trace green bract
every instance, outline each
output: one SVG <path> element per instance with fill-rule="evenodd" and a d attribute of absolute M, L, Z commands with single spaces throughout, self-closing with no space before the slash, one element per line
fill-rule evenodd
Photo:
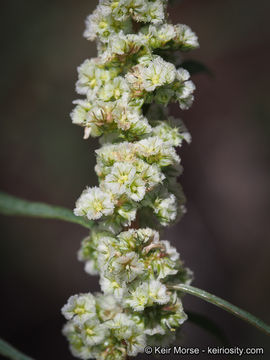
<path fill-rule="evenodd" d="M 194 86 L 187 71 L 169 61 L 168 51 L 186 51 L 198 47 L 197 37 L 187 25 L 173 25 L 167 22 L 166 0 L 101 0 L 94 13 L 87 18 L 85 36 L 88 40 L 97 40 L 99 57 L 86 60 L 78 69 L 79 78 L 76 85 L 77 93 L 85 97 L 74 102 L 76 106 L 71 114 L 72 122 L 84 128 L 84 138 L 91 136 L 100 138 L 101 148 L 96 151 L 97 163 L 95 169 L 99 179 L 99 187 L 86 188 L 77 201 L 74 214 L 96 222 L 89 237 L 84 239 L 78 255 L 79 260 L 84 261 L 86 273 L 99 274 L 102 294 L 81 294 L 72 296 L 62 310 L 63 314 L 68 321 L 63 330 L 69 341 L 72 353 L 82 359 L 124 359 L 142 352 L 146 344 L 167 344 L 174 339 L 175 331 L 186 319 L 179 294 L 172 285 L 189 283 L 192 277 L 191 272 L 184 268 L 177 251 L 169 242 L 160 239 L 159 231 L 179 219 L 184 212 L 185 197 L 176 179 L 181 172 L 180 159 L 175 149 L 185 141 L 190 142 L 191 138 L 182 121 L 168 115 L 166 107 L 170 102 L 178 102 L 181 109 L 188 109 L 193 101 Z"/>

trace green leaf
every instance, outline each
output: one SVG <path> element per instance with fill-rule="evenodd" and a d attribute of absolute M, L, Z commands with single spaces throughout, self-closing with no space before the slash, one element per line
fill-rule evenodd
<path fill-rule="evenodd" d="M 33 359 L 26 355 L 25 355 L 16 349 L 11 345 L 2 339 L 0 337 L 0 354 L 7 358 L 14 360 L 33 360 Z"/>
<path fill-rule="evenodd" d="M 181 62 L 181 67 L 182 67 L 187 70 L 192 75 L 198 74 L 200 73 L 204 73 L 212 77 L 213 77 L 213 74 L 209 68 L 202 63 L 198 61 L 194 60 L 185 60 L 182 64 Z"/>
<path fill-rule="evenodd" d="M 197 288 L 192 286 L 183 284 L 173 285 L 172 284 L 171 288 L 188 294 L 193 295 L 213 304 L 232 314 L 249 323 L 257 328 L 266 334 L 270 336 L 270 326 L 265 323 L 261 320 L 251 314 L 224 300 L 203 290 Z"/>
<path fill-rule="evenodd" d="M 212 335 L 218 339 L 223 345 L 227 345 L 228 341 L 226 336 L 224 332 L 214 321 L 203 315 L 195 312 L 185 311 L 188 316 L 188 320 L 199 327 L 205 330 Z"/>
<path fill-rule="evenodd" d="M 41 218 L 54 219 L 61 220 L 78 224 L 83 226 L 87 228 L 91 228 L 93 226 L 93 222 L 80 217 L 75 216 L 71 210 L 61 207 L 50 205 L 43 203 L 35 202 L 31 202 L 0 192 L 0 214 L 11 216 L 21 216 Z"/>

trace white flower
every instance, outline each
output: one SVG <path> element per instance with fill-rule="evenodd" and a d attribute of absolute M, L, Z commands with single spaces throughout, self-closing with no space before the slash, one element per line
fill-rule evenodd
<path fill-rule="evenodd" d="M 67 304 L 62 308 L 62 313 L 68 321 L 69 320 L 74 319 L 76 322 L 81 323 L 88 319 L 96 316 L 95 298 L 92 294 L 88 293 L 89 294 L 85 294 L 75 295 L 70 297 Z"/>
<path fill-rule="evenodd" d="M 136 178 L 135 176 L 133 180 L 130 184 L 127 190 L 127 195 L 133 200 L 137 202 L 142 200 L 144 197 L 146 190 L 145 184 L 143 180 L 138 176 Z"/>
<path fill-rule="evenodd" d="M 150 156 L 156 155 L 162 151 L 163 142 L 160 138 L 156 136 L 157 137 L 152 137 L 145 139 L 142 140 L 137 143 L 137 150 L 139 154 L 147 158 Z"/>
<path fill-rule="evenodd" d="M 145 282 L 138 286 L 137 286 L 135 290 L 131 292 L 130 296 L 126 299 L 126 304 L 132 307 L 136 311 L 143 311 L 145 307 L 154 305 L 152 303 L 164 304 L 169 302 L 170 298 L 167 292 L 166 286 L 161 283 L 160 281 L 156 280 L 150 280 Z"/>
<path fill-rule="evenodd" d="M 180 24 L 179 25 L 175 25 L 175 29 L 176 35 L 175 39 L 176 43 L 180 45 L 181 48 L 183 48 L 183 50 L 188 50 L 196 48 L 199 46 L 198 39 L 197 35 L 186 25 Z"/>
<path fill-rule="evenodd" d="M 176 79 L 180 81 L 180 82 L 184 82 L 190 79 L 190 75 L 188 71 L 187 70 L 183 68 L 178 68 L 180 69 L 177 69 L 176 75 Z"/>
<path fill-rule="evenodd" d="M 96 297 L 96 303 L 98 314 L 102 321 L 106 321 L 112 319 L 117 313 L 122 311 L 122 309 L 117 302 L 114 296 L 107 294 L 108 295 L 101 294 L 97 294 Z"/>
<path fill-rule="evenodd" d="M 184 311 L 183 308 L 181 300 L 177 297 L 176 300 L 170 309 L 170 305 L 168 310 L 172 310 L 174 311 L 169 312 L 167 316 L 165 316 L 161 319 L 161 323 L 164 328 L 173 331 L 187 320 L 187 316 Z"/>
<path fill-rule="evenodd" d="M 103 276 L 101 276 L 100 280 L 100 284 L 102 291 L 106 294 L 113 294 L 116 300 L 121 301 L 126 291 L 126 285 L 123 283 L 118 282 L 115 280 L 111 280 Z"/>
<path fill-rule="evenodd" d="M 125 79 L 124 78 L 119 76 L 119 77 L 114 78 L 112 82 L 106 83 L 99 93 L 99 96 L 101 100 L 108 101 L 112 99 L 114 100 L 118 100 L 125 92 L 128 92 L 129 88 Z"/>
<path fill-rule="evenodd" d="M 83 340 L 80 333 L 76 330 L 76 326 L 75 324 L 71 322 L 67 322 L 64 327 L 63 329 L 63 333 L 68 339 L 70 343 L 70 349 L 72 353 L 73 356 L 85 360 L 91 359 L 96 357 L 97 353 L 84 344 Z"/>
<path fill-rule="evenodd" d="M 148 166 L 144 171 L 142 175 L 143 176 L 143 180 L 147 182 L 148 186 L 151 188 L 160 183 L 164 180 L 165 176 L 157 165 L 153 164 L 152 165 L 148 165 Z"/>
<path fill-rule="evenodd" d="M 105 326 L 98 321 L 98 319 L 89 319 L 81 325 L 81 331 L 82 337 L 86 345 L 91 346 L 97 345 L 101 343 L 105 338 L 107 334 L 107 330 Z"/>
<path fill-rule="evenodd" d="M 171 246 L 169 241 L 165 240 L 162 240 L 161 243 L 165 248 L 165 251 L 166 253 L 172 261 L 175 261 L 179 259 L 179 254 L 175 247 Z"/>
<path fill-rule="evenodd" d="M 150 164 L 157 165 L 161 167 L 167 166 L 181 162 L 174 148 L 167 142 L 162 141 L 158 136 L 154 136 L 146 139 L 141 140 L 136 143 L 136 148 L 138 156 L 141 157 Z M 162 175 L 161 178 L 162 180 Z"/>
<path fill-rule="evenodd" d="M 96 89 L 96 92 L 101 83 L 101 82 L 98 76 L 99 69 L 94 59 L 88 60 L 90 59 L 86 59 L 78 68 L 78 72 L 79 78 L 76 84 L 76 89 L 77 93 L 82 95 L 86 95 L 90 88 L 92 90 Z"/>
<path fill-rule="evenodd" d="M 148 45 L 152 47 L 153 48 L 162 48 L 164 45 L 175 37 L 175 30 L 173 25 L 169 24 L 163 24 L 159 26 L 155 25 L 156 26 L 152 25 L 146 26 L 141 29 L 141 33 L 145 38 L 148 43 Z"/>
<path fill-rule="evenodd" d="M 131 292 L 130 296 L 126 299 L 126 304 L 131 307 L 136 311 L 143 311 L 146 306 L 148 302 L 149 297 L 148 290 L 148 285 L 145 283 L 140 286 L 138 286 L 135 290 Z"/>
<path fill-rule="evenodd" d="M 144 9 L 137 15 L 135 19 L 138 21 L 145 22 L 151 22 L 155 24 L 158 24 L 162 22 L 164 18 L 164 5 L 162 0 L 150 1 L 149 0 L 145 2 L 145 9 Z"/>
<path fill-rule="evenodd" d="M 99 274 L 99 270 L 97 269 L 96 262 L 93 260 L 89 260 L 85 262 L 85 264 L 84 268 L 85 272 L 89 274 L 90 275 L 94 276 Z"/>
<path fill-rule="evenodd" d="M 174 26 L 170 24 L 162 24 L 159 28 L 158 26 L 156 33 L 159 41 L 164 43 L 164 42 L 166 43 L 172 39 L 175 35 L 175 33 Z"/>
<path fill-rule="evenodd" d="M 126 1 L 124 0 L 125 1 L 107 0 L 101 0 L 100 3 L 102 6 L 102 8 L 108 8 L 108 10 L 114 18 L 115 19 L 119 21 L 123 21 L 127 19 L 128 15 L 127 12 L 127 8 L 124 6 Z"/>
<path fill-rule="evenodd" d="M 151 92 L 155 90 L 156 88 L 166 84 L 170 84 L 174 81 L 176 74 L 176 70 L 173 64 L 164 61 L 161 57 L 157 57 L 146 67 L 143 68 L 141 73 L 143 86 L 146 91 Z"/>
<path fill-rule="evenodd" d="M 86 126 L 85 125 L 87 118 L 87 114 L 92 107 L 92 105 L 86 100 L 76 100 L 72 103 L 77 105 L 73 110 L 70 115 L 72 120 L 72 123 L 75 124 L 82 126 Z"/>
<path fill-rule="evenodd" d="M 132 330 L 133 330 L 131 336 L 125 340 L 127 344 L 127 354 L 130 356 L 136 356 L 138 353 L 143 352 L 146 345 L 146 335 L 141 333 L 141 329 L 138 327 L 133 327 Z"/>
<path fill-rule="evenodd" d="M 96 39 L 98 35 L 104 42 L 108 41 L 108 37 L 115 32 L 115 28 L 113 26 L 113 20 L 110 14 L 110 12 L 108 8 L 100 6 L 98 6 L 96 10 L 91 15 L 87 17 L 86 22 L 86 30 L 84 31 L 84 35 L 87 39 L 92 41 Z"/>
<path fill-rule="evenodd" d="M 106 176 L 105 181 L 106 187 L 114 193 L 117 194 L 123 194 L 126 190 L 127 188 L 132 182 L 136 173 L 136 170 L 132 164 L 121 162 L 116 162 L 111 169 L 111 173 L 110 174 Z"/>
<path fill-rule="evenodd" d="M 127 315 L 123 313 L 118 313 L 114 318 L 114 319 L 109 321 L 105 323 L 105 326 L 111 330 L 116 337 L 120 340 L 128 338 L 132 333 L 132 329 L 135 325 L 135 324 Z"/>
<path fill-rule="evenodd" d="M 134 20 L 138 21 L 142 21 L 141 19 L 141 15 L 144 14 L 145 11 L 147 11 L 147 1 L 143 0 L 120 0 L 121 6 L 126 7 L 128 11 L 128 12 L 132 17 Z"/>
<path fill-rule="evenodd" d="M 137 53 L 141 48 L 141 47 L 146 45 L 146 41 L 144 36 L 140 34 L 124 34 L 122 30 L 120 32 L 110 37 L 108 44 L 107 53 L 104 57 L 104 54 L 103 56 L 106 60 L 108 62 L 115 60 L 116 56 L 129 56 L 129 55 Z"/>
<path fill-rule="evenodd" d="M 167 290 L 166 286 L 161 283 L 160 281 L 156 280 L 150 280 L 150 281 L 148 285 L 148 293 L 150 301 L 156 303 L 161 304 L 165 304 L 169 302 L 170 298 L 167 292 Z"/>
<path fill-rule="evenodd" d="M 152 134 L 160 138 L 165 142 L 167 142 L 172 146 L 176 147 L 181 145 L 183 140 L 187 141 L 189 144 L 191 140 L 191 137 L 181 120 L 173 118 L 174 117 L 169 117 L 169 121 L 159 121 L 157 126 L 153 127 L 152 130 Z"/>
<path fill-rule="evenodd" d="M 119 257 L 115 257 L 112 262 L 110 267 L 109 270 L 114 275 L 121 281 L 128 282 L 130 282 L 136 278 L 136 277 L 144 272 L 144 264 L 139 258 L 138 254 L 134 252 L 129 252 Z"/>
<path fill-rule="evenodd" d="M 160 197 L 162 198 L 157 197 L 153 205 L 154 212 L 158 217 L 160 221 L 161 225 L 165 226 L 169 223 L 175 220 L 177 215 L 177 202 L 176 198 L 173 194 L 169 194 L 168 197 L 164 198 Z"/>
<path fill-rule="evenodd" d="M 103 191 L 97 187 L 89 188 L 85 189 L 82 194 L 76 203 L 76 207 L 74 210 L 74 214 L 77 216 L 87 216 L 88 219 L 93 220 L 99 219 L 103 216 L 107 216 L 112 214 L 114 209 L 114 205 L 111 199 L 110 195 Z"/>
<path fill-rule="evenodd" d="M 98 260 L 102 268 L 114 254 L 115 252 L 116 243 L 116 239 L 111 237 L 102 237 L 97 245 L 98 256 Z"/>

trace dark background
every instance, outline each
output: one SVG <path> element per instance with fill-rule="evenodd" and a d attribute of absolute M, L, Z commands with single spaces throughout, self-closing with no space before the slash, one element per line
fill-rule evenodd
<path fill-rule="evenodd" d="M 195 104 L 189 112 L 182 112 L 174 105 L 171 112 L 183 118 L 193 137 L 192 145 L 180 149 L 185 172 L 181 179 L 188 201 L 188 213 L 179 224 L 166 232 L 166 237 L 176 245 L 186 263 L 195 273 L 194 285 L 212 292 L 270 322 L 270 260 L 270 205 L 269 182 L 270 134 L 269 69 L 270 60 L 269 33 L 269 1 L 233 0 L 188 0 L 180 2 L 176 0 L 170 9 L 173 22 L 187 23 L 199 35 L 201 48 L 185 57 L 203 61 L 214 72 L 214 76 L 196 75 L 193 79 L 197 86 Z M 76 68 L 84 59 L 95 55 L 95 44 L 82 39 L 84 20 L 96 5 L 96 1 L 74 0 L 57 1 L 39 0 L 11 0 L 1 3 L 1 88 L 0 92 L 1 112 L 0 155 L 1 180 L 0 189 L 20 197 L 73 208 L 76 200 L 85 186 L 97 184 L 93 169 L 95 161 L 94 150 L 99 145 L 95 140 L 82 141 L 82 129 L 71 124 L 69 116 L 73 100 L 77 98 L 73 88 L 77 77 Z M 84 273 L 82 264 L 77 261 L 76 252 L 87 231 L 76 225 L 54 221 L 1 217 L 0 269 L 1 277 L 0 335 L 37 360 L 71 359 L 66 341 L 60 332 L 64 321 L 59 311 L 70 295 L 81 292 L 98 290 L 98 280 Z M 245 357 L 250 359 L 269 358 L 269 339 L 257 330 L 226 313 L 188 295 L 184 301 L 186 309 L 205 314 L 223 329 L 231 345 L 248 347 L 257 346 L 265 348 L 265 355 Z M 188 346 L 221 345 L 216 339 L 190 323 L 183 325 L 181 345 Z M 192 358 L 203 359 L 203 355 Z"/>

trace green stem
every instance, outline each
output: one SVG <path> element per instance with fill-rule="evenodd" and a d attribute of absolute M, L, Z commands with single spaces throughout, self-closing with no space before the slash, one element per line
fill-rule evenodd
<path fill-rule="evenodd" d="M 16 349 L 11 345 L 2 339 L 0 337 L 0 354 L 7 358 L 14 360 L 34 360 Z"/>
<path fill-rule="evenodd" d="M 251 324 L 269 336 L 270 336 L 270 326 L 265 323 L 261 320 L 249 313 L 226 301 L 220 298 L 205 291 L 192 286 L 183 284 L 180 284 L 175 286 L 171 286 L 171 288 L 200 298 L 212 304 L 217 306 L 230 313 Z"/>

